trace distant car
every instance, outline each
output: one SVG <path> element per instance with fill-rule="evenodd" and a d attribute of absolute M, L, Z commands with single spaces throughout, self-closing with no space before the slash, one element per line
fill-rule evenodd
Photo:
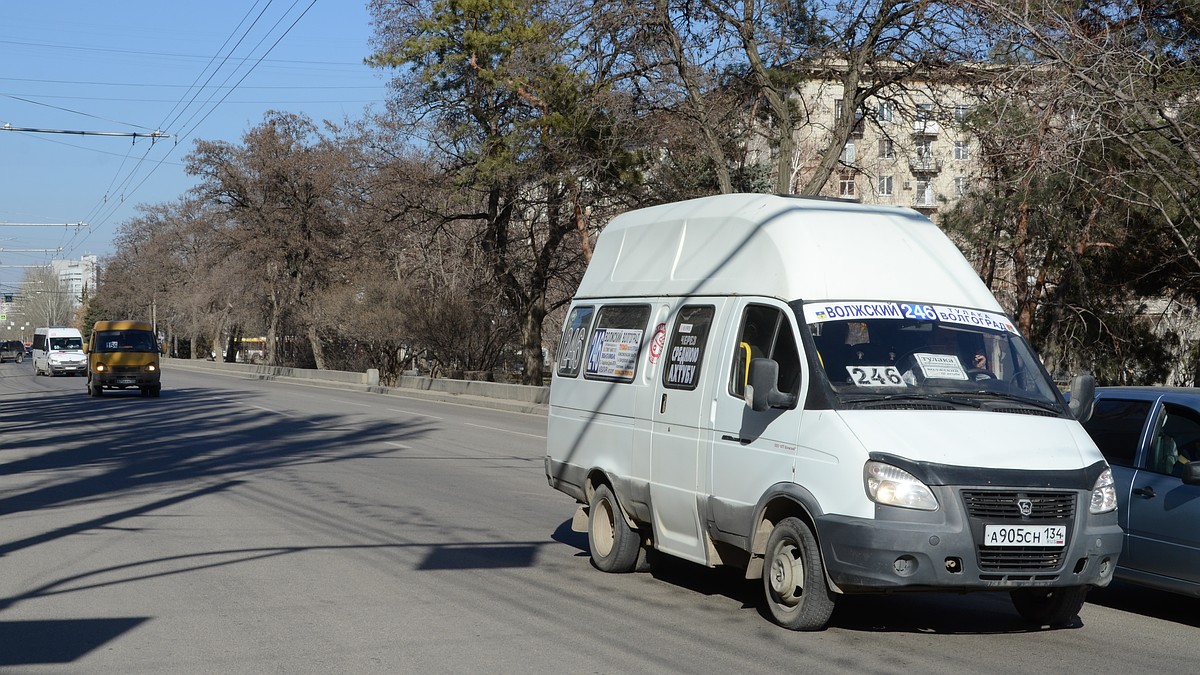
<path fill-rule="evenodd" d="M 18 363 L 23 362 L 26 351 L 24 343 L 18 340 L 9 340 L 0 342 L 0 362 L 11 361 Z"/>
<path fill-rule="evenodd" d="M 1084 426 L 1111 466 L 1117 490 L 1119 523 L 1126 533 L 1115 576 L 1130 582 L 1192 596 L 1200 596 L 1200 389 L 1163 387 L 1099 387 L 1094 412 Z"/>

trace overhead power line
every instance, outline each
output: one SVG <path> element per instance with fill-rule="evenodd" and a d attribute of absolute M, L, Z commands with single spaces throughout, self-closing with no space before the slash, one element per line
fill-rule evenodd
<path fill-rule="evenodd" d="M 172 138 L 171 135 L 156 131 L 150 133 L 134 132 L 111 132 L 76 130 L 44 129 L 21 127 L 15 127 L 8 123 L 0 125 L 0 130 L 7 131 L 15 131 L 33 133 L 47 133 L 92 136 L 107 136 L 140 138 L 163 139 Z"/>

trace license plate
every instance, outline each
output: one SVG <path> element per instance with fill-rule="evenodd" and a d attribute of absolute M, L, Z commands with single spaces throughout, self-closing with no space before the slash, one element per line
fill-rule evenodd
<path fill-rule="evenodd" d="M 1064 547 L 1066 542 L 1066 527 L 1059 525 L 985 525 L 983 546 L 1010 547 L 1021 546 Z"/>
<path fill-rule="evenodd" d="M 129 378 L 116 379 L 115 383 L 121 385 L 129 385 L 136 384 L 136 380 Z"/>

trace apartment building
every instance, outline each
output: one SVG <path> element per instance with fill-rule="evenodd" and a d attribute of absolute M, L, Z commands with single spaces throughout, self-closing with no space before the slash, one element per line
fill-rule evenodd
<path fill-rule="evenodd" d="M 856 110 L 858 122 L 843 149 L 839 164 L 822 192 L 824 196 L 851 198 L 870 204 L 910 206 L 931 216 L 955 202 L 968 192 L 980 176 L 979 145 L 965 124 L 972 109 L 972 97 L 965 86 L 950 84 L 911 85 L 870 99 L 865 109 Z M 813 173 L 828 144 L 846 99 L 840 83 L 809 77 L 792 93 L 806 118 L 794 132 L 795 150 L 792 163 L 792 187 L 796 193 Z M 759 162 L 772 163 L 769 148 L 752 148 Z"/>
<path fill-rule="evenodd" d="M 79 307 L 86 292 L 90 293 L 95 291 L 97 280 L 97 256 L 88 254 L 76 260 L 51 260 L 51 269 L 59 279 L 64 291 L 68 292 L 74 306 Z"/>

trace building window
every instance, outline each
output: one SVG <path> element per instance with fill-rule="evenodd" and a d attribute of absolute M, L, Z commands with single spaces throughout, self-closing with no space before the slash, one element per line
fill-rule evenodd
<path fill-rule="evenodd" d="M 878 105 L 878 120 L 881 122 L 889 122 L 893 121 L 894 113 L 894 104 L 890 101 L 880 101 Z"/>
<path fill-rule="evenodd" d="M 970 112 L 970 107 L 966 105 L 960 104 L 954 106 L 954 118 L 957 123 L 964 124 Z"/>
<path fill-rule="evenodd" d="M 932 103 L 922 103 L 917 105 L 916 114 L 916 120 L 920 122 L 931 121 L 935 118 L 933 114 L 934 111 Z"/>
<path fill-rule="evenodd" d="M 931 139 L 925 138 L 917 139 L 915 148 L 917 157 L 920 159 L 930 159 L 933 157 L 932 148 L 932 143 Z"/>
<path fill-rule="evenodd" d="M 880 196 L 891 196 L 893 193 L 894 182 L 893 181 L 893 176 L 889 175 L 887 176 L 880 176 L 878 180 L 878 189 L 877 191 Z"/>
<path fill-rule="evenodd" d="M 836 122 L 841 119 L 843 113 L 844 105 L 844 99 L 836 99 L 834 102 L 834 121 Z"/>
<path fill-rule="evenodd" d="M 886 159 L 895 159 L 895 151 L 894 142 L 892 139 L 884 138 L 879 140 L 879 157 Z"/>
<path fill-rule="evenodd" d="M 961 197 L 965 196 L 969 192 L 970 186 L 969 178 L 964 177 L 955 177 L 954 182 L 956 196 Z"/>
<path fill-rule="evenodd" d="M 845 164 L 853 164 L 855 161 L 855 145 L 853 141 L 846 143 L 841 156 L 841 161 Z"/>
<path fill-rule="evenodd" d="M 914 205 L 922 207 L 930 207 L 934 205 L 932 186 L 932 182 L 927 179 L 916 179 L 916 194 L 914 200 Z"/>
<path fill-rule="evenodd" d="M 854 172 L 841 172 L 839 176 L 839 194 L 843 197 L 855 197 L 856 193 L 856 178 Z"/>
<path fill-rule="evenodd" d="M 969 147 L 969 143 L 966 141 L 955 141 L 954 150 L 954 159 L 959 160 L 967 160 L 970 158 Z"/>

